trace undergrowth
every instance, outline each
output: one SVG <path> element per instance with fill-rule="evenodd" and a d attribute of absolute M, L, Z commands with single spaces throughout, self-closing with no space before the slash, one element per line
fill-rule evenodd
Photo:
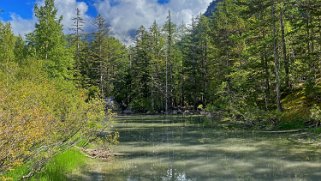
<path fill-rule="evenodd" d="M 50 160 L 43 169 L 44 170 L 40 172 L 33 177 L 32 180 L 55 181 L 61 181 L 68 180 L 67 174 L 71 173 L 74 170 L 81 167 L 81 166 L 85 164 L 87 157 L 82 153 L 78 150 L 74 149 L 70 149 L 57 155 Z"/>

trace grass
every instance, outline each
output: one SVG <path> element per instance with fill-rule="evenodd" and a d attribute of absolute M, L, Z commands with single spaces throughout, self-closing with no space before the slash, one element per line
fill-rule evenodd
<path fill-rule="evenodd" d="M 315 104 L 319 106 L 321 106 L 320 102 L 316 99 L 310 99 L 305 96 L 304 85 L 300 85 L 302 86 L 296 88 L 291 94 L 285 97 L 282 101 L 283 106 L 285 110 L 282 115 L 281 117 L 281 121 L 278 126 L 279 129 L 295 129 L 304 128 L 306 127 L 305 123 L 310 121 L 310 111 L 311 107 Z M 315 96 L 316 95 L 321 95 L 321 79 L 317 80 L 317 85 L 314 91 Z"/>
<path fill-rule="evenodd" d="M 61 181 L 68 180 L 67 175 L 69 173 L 85 164 L 87 157 L 77 149 L 71 149 L 64 152 L 58 154 L 51 159 L 46 165 L 41 172 L 37 173 L 31 180 L 39 181 L 37 180 L 48 181 Z M 3 175 L 0 175 L 0 180 L 21 180 L 21 178 L 29 173 L 30 169 L 30 163 L 27 163 L 9 171 Z"/>
<path fill-rule="evenodd" d="M 67 175 L 69 173 L 85 164 L 87 157 L 85 157 L 79 150 L 73 149 L 71 149 L 57 155 L 50 160 L 44 168 L 43 171 L 35 175 L 32 180 L 57 181 L 56 180 L 62 181 L 67 180 L 68 180 Z"/>
<path fill-rule="evenodd" d="M 321 134 L 321 127 L 317 127 L 319 128 L 310 128 L 306 130 L 309 131 L 309 132 L 317 135 Z"/>
<path fill-rule="evenodd" d="M 304 119 L 303 119 L 297 118 L 299 119 L 285 120 L 280 121 L 278 125 L 277 126 L 278 129 L 282 130 L 286 130 L 301 129 L 305 128 L 305 123 Z"/>
<path fill-rule="evenodd" d="M 0 175 L 0 180 L 20 180 L 23 176 L 28 174 L 29 170 L 29 166 L 28 164 L 24 164 L 24 165 L 19 166 L 14 169 L 13 169 L 9 171 L 3 175 Z"/>
<path fill-rule="evenodd" d="M 284 112 L 282 113 L 281 120 L 278 125 L 278 129 L 284 130 L 293 129 L 298 129 L 305 128 L 305 122 L 309 120 L 310 112 L 310 107 L 309 102 L 305 96 L 304 93 L 304 89 L 300 89 L 295 91 L 282 100 L 282 103 L 284 108 Z"/>

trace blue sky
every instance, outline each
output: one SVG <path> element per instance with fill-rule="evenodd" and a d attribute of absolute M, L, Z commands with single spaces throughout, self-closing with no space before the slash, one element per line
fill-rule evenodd
<path fill-rule="evenodd" d="M 111 26 L 112 33 L 118 38 L 125 42 L 131 40 L 129 34 L 142 25 L 149 27 L 155 19 L 160 24 L 165 22 L 168 10 L 171 10 L 174 22 L 178 24 L 184 23 L 189 24 L 192 18 L 204 12 L 209 4 L 213 0 L 56 0 L 55 3 L 58 10 L 58 14 L 64 17 L 63 23 L 66 34 L 68 33 L 70 24 L 72 24 L 71 20 L 77 7 L 81 9 L 82 15 L 86 21 L 86 28 L 88 29 L 92 28 L 92 22 L 95 16 L 99 13 L 103 16 Z M 45 0 L 0 0 L 0 8 L 2 11 L 0 14 L 0 20 L 6 22 L 10 22 L 14 30 L 15 34 L 19 34 L 23 35 L 34 30 L 34 25 L 37 21 L 33 14 L 33 9 L 36 2 L 41 4 Z"/>
<path fill-rule="evenodd" d="M 12 13 L 16 13 L 20 15 L 21 17 L 26 18 L 32 18 L 32 10 L 35 2 L 32 0 L 27 0 L 23 1 L 19 0 L 0 0 L 0 9 L 4 11 L 0 15 L 2 19 L 6 21 L 10 19 L 10 14 Z"/>
<path fill-rule="evenodd" d="M 10 17 L 12 13 L 18 14 L 19 15 L 23 18 L 28 19 L 32 18 L 33 10 L 34 6 L 36 1 L 34 0 L 1 0 L 0 3 L 0 9 L 3 10 L 2 14 L 0 14 L 1 19 L 2 19 L 5 21 L 7 21 L 11 19 Z M 92 1 L 88 0 L 84 0 L 89 6 L 88 13 L 89 15 L 94 16 L 98 13 L 93 5 Z M 158 3 L 163 5 L 168 3 L 170 1 L 168 0 L 158 0 Z M 111 3 L 116 3 L 118 1 L 111 1 Z"/>
<path fill-rule="evenodd" d="M 33 15 L 33 11 L 36 1 L 37 0 L 0 0 L 0 8 L 3 12 L 0 15 L 1 19 L 5 21 L 7 21 L 11 19 L 11 17 L 10 17 L 12 13 L 18 14 L 20 16 L 25 19 L 31 19 Z M 88 12 L 91 16 L 95 16 L 97 12 L 91 0 L 84 0 L 88 5 L 89 7 Z M 164 3 L 168 2 L 168 0 L 159 0 L 160 3 Z"/>

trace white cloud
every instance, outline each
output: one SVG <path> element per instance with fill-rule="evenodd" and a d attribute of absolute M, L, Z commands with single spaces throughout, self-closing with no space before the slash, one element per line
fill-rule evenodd
<path fill-rule="evenodd" d="M 97 10 L 107 21 L 111 25 L 111 30 L 115 36 L 125 42 L 130 42 L 132 38 L 128 35 L 137 29 L 142 25 L 149 28 L 155 19 L 159 24 L 163 24 L 166 20 L 169 9 L 172 13 L 173 22 L 177 24 L 185 23 L 190 24 L 192 18 L 204 12 L 212 0 L 171 0 L 166 4 L 160 4 L 155 0 L 92 0 Z M 70 33 L 70 29 L 73 23 L 72 18 L 75 16 L 76 8 L 80 8 L 81 14 L 85 20 L 86 29 L 92 29 L 93 23 L 93 17 L 91 17 L 87 14 L 88 6 L 85 2 L 81 2 L 76 0 L 56 0 L 55 4 L 58 10 L 58 16 L 63 15 L 64 18 L 62 22 L 65 33 Z M 36 17 L 29 19 L 23 19 L 18 15 L 12 14 L 10 22 L 14 30 L 15 34 L 19 34 L 24 35 L 33 31 L 35 23 L 37 22 Z M 40 5 L 44 5 L 44 0 L 37 0 L 36 2 Z"/>
<path fill-rule="evenodd" d="M 78 2 L 75 0 L 56 0 L 55 3 L 55 5 L 58 10 L 58 16 L 63 16 L 62 24 L 64 25 L 64 29 L 65 33 L 71 33 L 71 31 L 70 29 L 74 23 L 72 19 L 76 16 L 76 9 L 78 8 L 80 11 L 80 15 L 84 20 L 86 23 L 84 28 L 86 29 L 90 27 L 91 25 L 92 18 L 85 13 L 88 11 L 88 5 L 84 2 Z"/>
<path fill-rule="evenodd" d="M 11 24 L 14 34 L 23 36 L 33 31 L 35 27 L 36 20 L 35 18 L 31 19 L 30 20 L 21 18 L 20 16 L 15 14 L 11 14 L 11 21 L 9 21 Z"/>
<path fill-rule="evenodd" d="M 75 0 L 56 0 L 55 3 L 56 8 L 57 6 L 58 12 L 58 16 L 63 16 L 62 24 L 63 24 L 65 33 L 69 33 L 71 32 L 70 28 L 72 27 L 73 23 L 73 22 L 72 18 L 75 17 L 77 7 L 78 8 L 79 8 L 81 16 L 83 17 L 86 22 L 90 22 L 92 18 L 85 13 L 88 11 L 88 5 L 84 2 L 78 2 Z M 12 26 L 13 30 L 16 35 L 24 35 L 33 31 L 34 30 L 37 19 L 34 15 L 32 19 L 24 19 L 18 15 L 12 13 L 10 22 Z M 41 6 L 44 4 L 44 0 L 36 0 L 37 4 Z M 92 23 L 87 23 L 88 26 L 84 27 L 85 29 L 90 27 Z"/>
<path fill-rule="evenodd" d="M 171 0 L 166 4 L 161 4 L 157 3 L 157 0 L 102 0 L 95 3 L 98 12 L 110 23 L 112 32 L 119 38 L 124 41 L 130 41 L 129 31 L 135 30 L 139 28 L 139 26 L 144 25 L 145 27 L 149 27 L 156 20 L 159 24 L 163 24 L 166 20 L 169 9 L 172 13 L 173 22 L 177 24 L 185 23 L 188 24 L 190 23 L 192 18 L 204 12 L 212 0 Z"/>

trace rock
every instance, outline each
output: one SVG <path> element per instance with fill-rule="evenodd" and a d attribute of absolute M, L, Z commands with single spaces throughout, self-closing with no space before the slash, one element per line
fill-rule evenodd
<path fill-rule="evenodd" d="M 191 112 L 189 110 L 185 110 L 183 114 L 186 115 L 190 115 Z"/>
<path fill-rule="evenodd" d="M 133 114 L 133 112 L 129 109 L 127 109 L 123 111 L 123 114 Z"/>
<path fill-rule="evenodd" d="M 209 114 L 209 113 L 205 111 L 201 111 L 200 113 L 201 115 L 205 115 L 205 116 Z"/>
<path fill-rule="evenodd" d="M 209 118 L 213 118 L 214 117 L 212 113 L 208 113 L 207 116 Z"/>

